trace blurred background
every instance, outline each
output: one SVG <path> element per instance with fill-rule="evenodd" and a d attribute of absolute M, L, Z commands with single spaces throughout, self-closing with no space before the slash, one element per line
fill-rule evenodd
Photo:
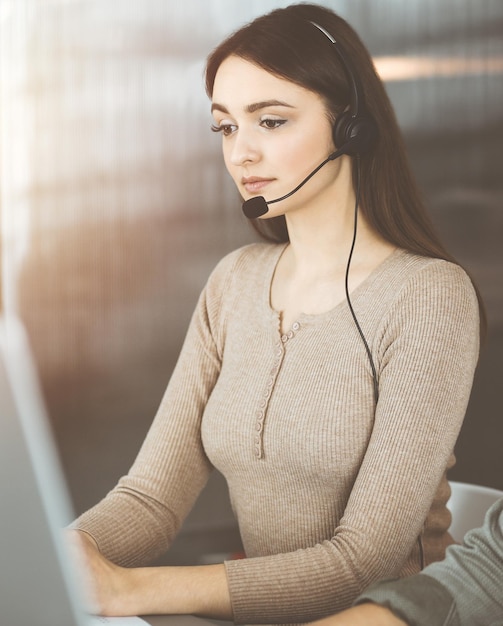
<path fill-rule="evenodd" d="M 240 201 L 222 163 L 219 137 L 210 132 L 209 103 L 203 89 L 203 65 L 208 52 L 233 30 L 258 15 L 291 2 L 267 0 L 186 0 L 182 3 L 149 0 L 0 0 L 0 180 L 2 309 L 20 314 L 29 332 L 45 396 L 76 512 L 93 505 L 126 472 L 151 422 L 173 367 L 198 295 L 215 263 L 227 252 L 256 238 L 240 211 Z M 456 450 L 458 461 L 450 478 L 503 489 L 502 412 L 499 390 L 503 368 L 503 184 L 501 150 L 503 135 L 503 2 L 499 0 L 334 0 L 326 3 L 350 22 L 370 49 L 396 110 L 414 168 L 434 220 L 449 247 L 476 279 L 486 300 L 490 331 L 483 349 L 466 419 Z M 214 474 L 166 559 L 174 563 L 210 560 L 213 553 L 239 551 L 239 539 L 222 476 Z"/>

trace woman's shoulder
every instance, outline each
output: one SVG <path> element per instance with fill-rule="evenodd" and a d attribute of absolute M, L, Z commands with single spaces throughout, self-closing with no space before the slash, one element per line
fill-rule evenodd
<path fill-rule="evenodd" d="M 220 259 L 210 274 L 200 298 L 207 311 L 211 311 L 216 318 L 223 320 L 229 312 L 234 312 L 239 308 L 249 309 L 251 305 L 262 297 L 269 276 L 273 273 L 275 265 L 285 244 L 259 243 L 251 243 L 230 252 Z"/>
<path fill-rule="evenodd" d="M 401 250 L 395 252 L 372 295 L 373 308 L 369 314 L 375 322 L 376 335 L 382 339 L 381 350 L 386 351 L 391 343 L 398 337 L 407 337 L 424 351 L 425 346 L 443 345 L 456 335 L 461 340 L 465 341 L 467 351 L 477 359 L 480 319 L 479 304 L 475 288 L 467 272 L 457 263 L 447 260 L 423 256 Z"/>
<path fill-rule="evenodd" d="M 403 250 L 398 250 L 393 256 L 382 277 L 381 285 L 386 285 L 385 290 L 389 298 L 391 307 L 400 306 L 429 309 L 432 311 L 439 306 L 444 306 L 451 310 L 459 307 L 478 316 L 479 305 L 476 291 L 472 280 L 465 269 L 455 262 L 443 259 L 423 256 Z"/>
<path fill-rule="evenodd" d="M 387 270 L 400 282 L 405 286 L 410 283 L 422 283 L 435 285 L 439 283 L 447 287 L 450 286 L 454 289 L 461 288 L 469 291 L 474 292 L 473 282 L 466 271 L 462 266 L 455 262 L 439 258 L 423 256 L 404 250 L 397 250 L 392 256 L 391 262 Z"/>

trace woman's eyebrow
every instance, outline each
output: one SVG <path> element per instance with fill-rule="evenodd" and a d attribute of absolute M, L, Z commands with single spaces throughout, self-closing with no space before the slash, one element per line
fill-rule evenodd
<path fill-rule="evenodd" d="M 281 106 L 291 108 L 293 108 L 292 105 L 282 101 L 276 100 L 266 100 L 268 101 L 263 101 L 251 104 L 246 107 L 246 110 L 251 113 L 261 109 L 266 108 L 273 106 Z"/>
<path fill-rule="evenodd" d="M 246 112 L 251 113 L 255 112 L 260 109 L 267 108 L 273 106 L 281 106 L 291 108 L 293 108 L 293 106 L 285 102 L 273 99 L 271 100 L 262 101 L 250 104 L 245 107 Z M 224 113 L 229 113 L 228 109 L 224 105 L 214 102 L 211 107 L 211 112 L 217 110 Z"/>

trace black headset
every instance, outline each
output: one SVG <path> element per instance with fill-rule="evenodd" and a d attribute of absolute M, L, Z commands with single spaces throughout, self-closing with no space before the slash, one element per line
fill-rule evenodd
<path fill-rule="evenodd" d="M 360 83 L 356 74 L 353 70 L 349 61 L 337 40 L 324 28 L 312 20 L 311 23 L 328 38 L 341 62 L 351 90 L 349 109 L 340 114 L 335 121 L 333 128 L 333 140 L 336 147 L 344 149 L 344 153 L 350 155 L 361 154 L 368 151 L 373 145 L 377 137 L 377 127 L 375 121 L 364 110 L 364 100 Z"/>
<path fill-rule="evenodd" d="M 351 65 L 340 45 L 333 36 L 317 23 L 311 21 L 312 24 L 328 38 L 342 63 L 347 79 L 351 87 L 350 107 L 336 118 L 333 129 L 333 141 L 338 150 L 333 154 L 337 156 L 340 152 L 356 157 L 358 181 L 356 193 L 355 214 L 353 240 L 346 268 L 345 279 L 345 292 L 349 308 L 355 324 L 365 348 L 371 369 L 373 382 L 374 398 L 377 405 L 379 393 L 377 374 L 370 348 L 357 318 L 350 299 L 348 280 L 349 276 L 349 269 L 356 239 L 357 225 L 357 219 L 360 191 L 360 155 L 370 149 L 374 144 L 377 137 L 377 126 L 374 119 L 364 112 L 364 100 L 360 83 L 355 72 L 351 69 Z"/>

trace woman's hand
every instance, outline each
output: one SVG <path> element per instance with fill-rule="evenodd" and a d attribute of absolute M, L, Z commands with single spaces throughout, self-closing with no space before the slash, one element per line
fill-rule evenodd
<path fill-rule="evenodd" d="M 85 598 L 88 608 L 92 613 L 109 616 L 120 616 L 136 614 L 134 607 L 130 606 L 132 600 L 131 587 L 134 570 L 130 570 L 117 566 L 104 557 L 100 552 L 95 542 L 89 534 L 79 531 L 71 530 L 67 532 L 71 550 L 74 554 L 85 590 Z"/>
<path fill-rule="evenodd" d="M 89 612 L 106 616 L 117 616 L 163 614 L 191 614 L 222 619 L 232 619 L 232 611 L 224 564 L 184 567 L 157 567 L 125 568 L 115 565 L 103 556 L 91 536 L 81 531 L 71 530 L 68 533 L 70 545 L 82 572 Z"/>

